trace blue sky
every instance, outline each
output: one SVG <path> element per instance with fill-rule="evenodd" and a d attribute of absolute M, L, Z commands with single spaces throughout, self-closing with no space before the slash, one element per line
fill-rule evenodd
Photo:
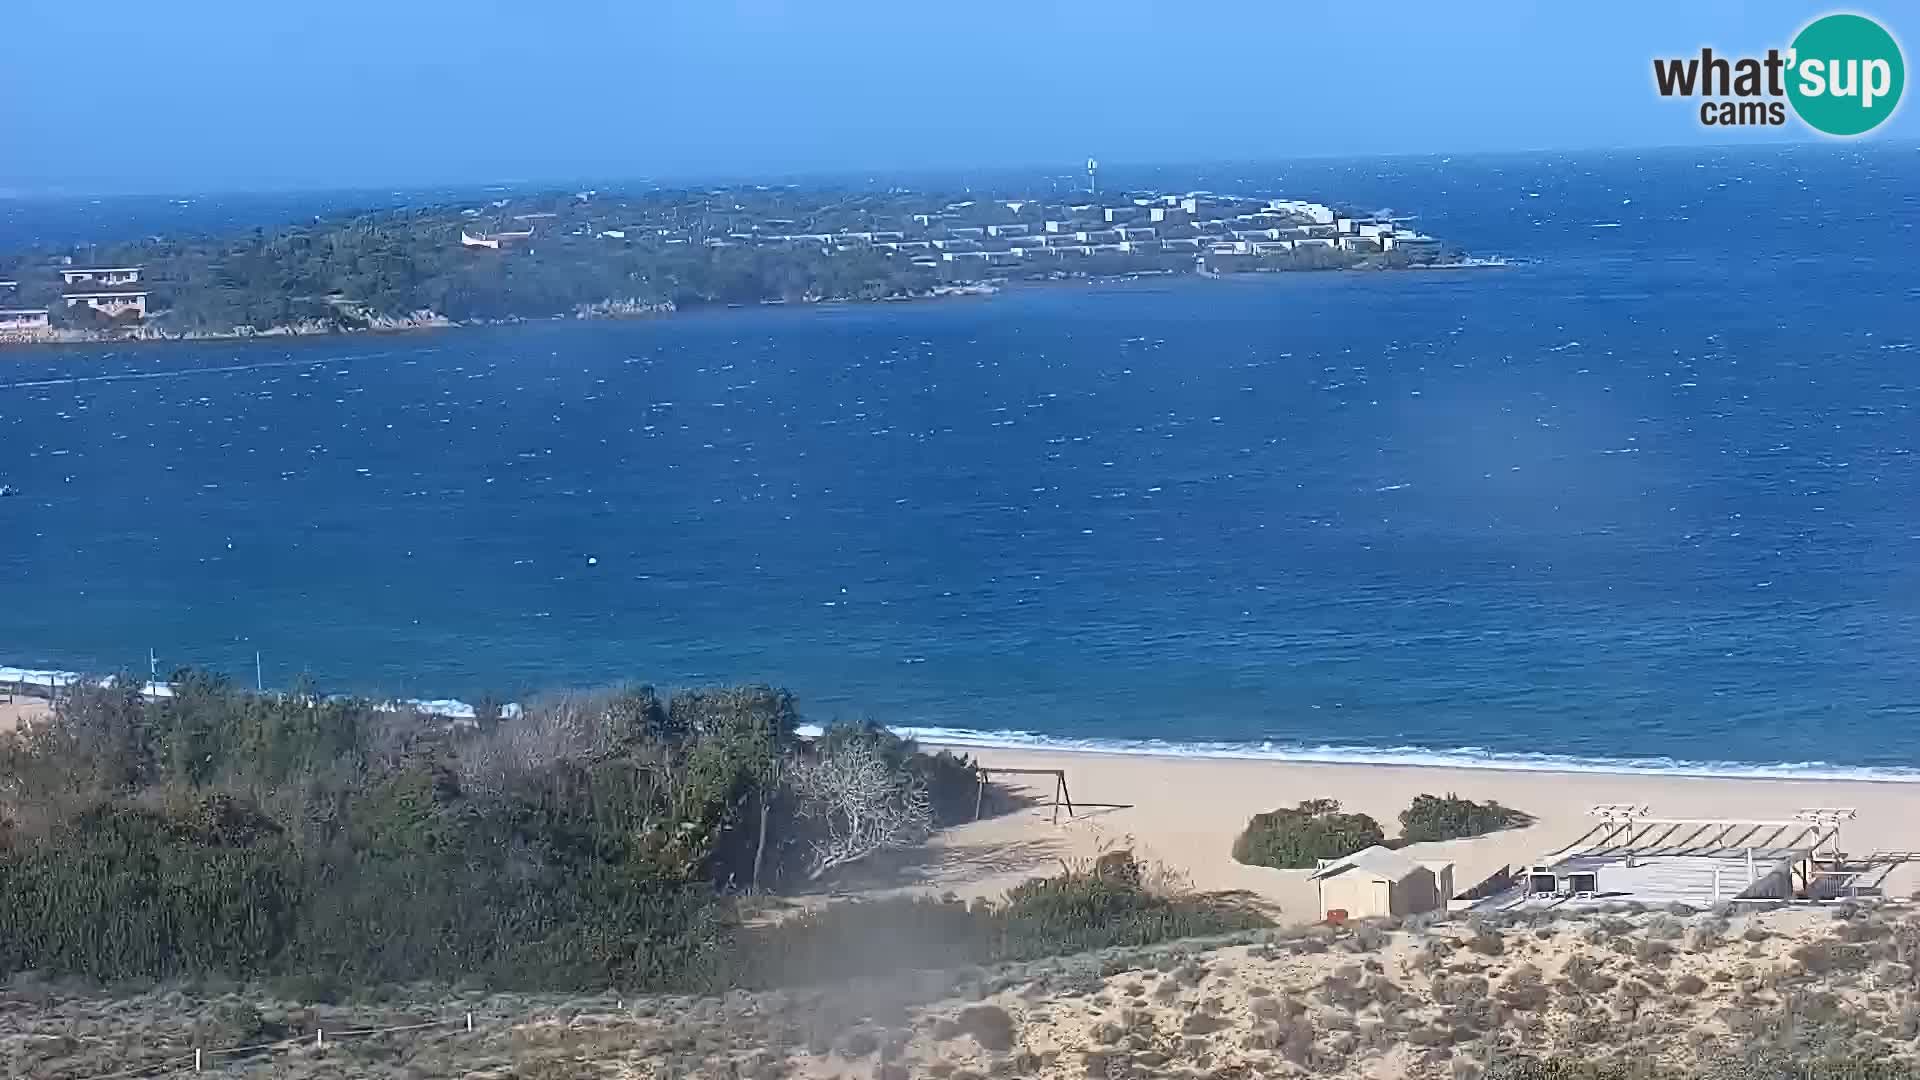
<path fill-rule="evenodd" d="M 968 4 L 893 0 L 324 0 L 308 4 L 270 0 L 7 0 L 0 42 L 0 100 L 6 104 L 0 191 L 168 192 L 640 177 L 679 179 L 996 167 L 1068 168 L 1091 154 L 1113 164 L 1724 143 L 1730 133 L 1701 128 L 1693 106 L 1653 95 L 1652 56 L 1765 50 L 1832 5 L 1755 2 L 1325 3 L 1284 0 L 969 0 Z M 1913 61 L 1920 17 L 1902 4 L 1854 7 L 1891 27 Z M 1870 139 L 1920 143 L 1920 113 L 1910 102 Z M 1733 142 L 1782 135 L 1733 132 Z"/>

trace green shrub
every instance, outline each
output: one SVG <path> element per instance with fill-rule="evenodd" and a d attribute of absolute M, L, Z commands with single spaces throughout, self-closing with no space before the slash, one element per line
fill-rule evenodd
<path fill-rule="evenodd" d="M 1015 962 L 1113 947 L 1138 947 L 1174 939 L 1221 934 L 1271 925 L 1262 915 L 1229 902 L 1203 897 L 1163 897 L 1141 886 L 1143 875 L 1136 867 L 1132 873 L 1078 869 L 1016 885 L 1001 902 L 904 897 L 837 903 L 740 934 L 729 982 L 735 985 L 765 986 L 838 980 L 905 969 L 927 969 Z"/>
<path fill-rule="evenodd" d="M 1121 869 L 1108 862 L 1088 870 L 1073 870 L 1054 877 L 1032 879 L 1010 890 L 999 912 L 1002 939 L 1000 959 L 1024 959 L 1119 946 L 1141 946 L 1174 939 L 1219 934 L 1269 925 L 1263 917 L 1231 903 L 1202 896 L 1166 897 L 1144 888 L 1144 869 L 1131 859 Z"/>
<path fill-rule="evenodd" d="M 1337 800 L 1308 800 L 1291 809 L 1281 809 L 1254 816 L 1233 846 L 1233 857 L 1242 863 L 1288 869 L 1313 869 L 1320 859 L 1341 858 L 1363 848 L 1384 843 L 1384 833 L 1376 821 L 1365 814 L 1341 814 Z"/>
<path fill-rule="evenodd" d="M 899 900 L 835 906 L 765 928 L 739 925 L 730 886 L 777 883 L 808 836 L 785 778 L 812 748 L 796 737 L 792 695 L 762 686 L 686 692 L 664 701 L 646 687 L 551 699 L 507 720 L 466 728 L 311 693 L 254 695 L 213 676 L 179 672 L 173 698 L 145 702 L 130 681 L 77 687 L 50 721 L 0 742 L 0 770 L 9 794 L 0 833 L 0 976 L 33 969 L 110 981 L 220 975 L 271 980 L 315 1001 L 338 997 L 342 988 L 432 979 L 528 990 L 582 987 L 698 991 L 1020 959 L 1265 925 L 1260 917 L 1202 899 L 1154 895 L 1130 856 L 1018 887 L 1000 904 Z M 968 758 L 927 753 L 880 727 L 834 727 L 826 740 L 869 739 L 899 774 L 926 785 L 942 821 L 971 818 L 978 774 Z"/>
<path fill-rule="evenodd" d="M 83 828 L 61 828 L 52 842 L 5 851 L 0 857 L 0 970 L 11 972 L 33 969 L 79 974 L 102 980 L 216 972 L 245 976 L 271 971 L 296 940 L 305 875 L 296 855 L 284 842 L 273 841 L 248 849 L 214 847 L 176 839 L 165 816 L 138 809 L 108 805 L 89 814 Z"/>
<path fill-rule="evenodd" d="M 1870 956 L 1865 948 L 1829 940 L 1821 940 L 1797 945 L 1790 954 L 1808 974 L 1823 975 L 1835 972 L 1859 972 L 1869 966 Z"/>
<path fill-rule="evenodd" d="M 1444 796 L 1425 794 L 1416 796 L 1411 805 L 1399 815 L 1403 840 L 1410 843 L 1447 840 L 1478 836 L 1504 829 L 1522 827 L 1534 821 L 1530 815 L 1505 807 L 1494 801 L 1479 804 L 1451 793 Z"/>
<path fill-rule="evenodd" d="M 287 1030 L 283 1024 L 267 1022 L 256 1007 L 244 1002 L 226 1000 L 216 1002 L 197 1017 L 191 1027 L 192 1037 L 196 1044 L 220 1047 L 235 1047 L 253 1043 L 270 1042 L 286 1037 Z"/>
<path fill-rule="evenodd" d="M 903 969 L 948 968 L 973 963 L 992 951 L 994 943 L 990 920 L 982 909 L 955 901 L 916 896 L 835 903 L 768 925 L 745 928 L 738 936 L 731 981 L 737 985 L 760 987 L 831 981 Z"/>
<path fill-rule="evenodd" d="M 917 778 L 924 784 L 931 801 L 935 823 L 940 826 L 952 826 L 972 820 L 976 805 L 980 798 L 978 770 L 972 757 L 943 750 L 931 755 L 921 752 L 914 740 L 903 737 L 871 721 L 856 724 L 837 723 L 826 728 L 819 742 L 819 750 L 830 754 L 853 740 L 870 742 L 890 767 Z"/>

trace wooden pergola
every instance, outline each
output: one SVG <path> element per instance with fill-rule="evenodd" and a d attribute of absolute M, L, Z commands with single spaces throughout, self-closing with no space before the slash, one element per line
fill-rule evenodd
<path fill-rule="evenodd" d="M 1713 854 L 1744 850 L 1799 851 L 1811 857 L 1840 857 L 1840 825 L 1857 817 L 1855 808 L 1820 807 L 1797 810 L 1790 819 L 1666 818 L 1652 816 L 1649 806 L 1630 804 L 1603 804 L 1592 807 L 1588 813 L 1602 822 L 1566 850 L 1592 854 L 1620 854 L 1630 859 L 1639 856 Z"/>
<path fill-rule="evenodd" d="M 1803 895 L 1814 896 L 1818 878 L 1841 879 L 1848 888 L 1878 868 L 1888 870 L 1906 859 L 1907 853 L 1880 853 L 1863 860 L 1849 860 L 1840 845 L 1841 824 L 1858 816 L 1855 807 L 1814 807 L 1797 810 L 1789 819 L 1673 818 L 1654 817 L 1649 806 L 1629 802 L 1594 805 L 1587 813 L 1600 822 L 1586 834 L 1544 861 L 1576 856 L 1622 858 L 1628 867 L 1640 861 L 1675 856 L 1696 856 L 1746 860 L 1751 878 L 1756 860 L 1792 862 L 1796 886 Z"/>

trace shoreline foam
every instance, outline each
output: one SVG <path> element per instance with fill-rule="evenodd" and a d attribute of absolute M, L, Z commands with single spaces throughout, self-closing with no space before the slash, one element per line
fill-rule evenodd
<path fill-rule="evenodd" d="M 1564 754 L 1493 751 L 1475 747 L 1437 748 L 1413 746 L 1313 745 L 1275 741 L 1239 741 L 1087 738 L 1045 735 L 1021 731 L 980 731 L 939 727 L 893 726 L 896 732 L 934 746 L 1116 756 L 1433 769 L 1463 769 L 1493 772 L 1564 773 L 1754 780 L 1810 780 L 1909 784 L 1920 783 L 1920 766 L 1850 765 L 1825 761 L 1791 762 L 1702 761 L 1664 757 L 1602 757 Z"/>

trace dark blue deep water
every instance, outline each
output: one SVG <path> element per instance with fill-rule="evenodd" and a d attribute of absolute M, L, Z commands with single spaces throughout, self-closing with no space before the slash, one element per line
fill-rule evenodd
<path fill-rule="evenodd" d="M 644 678 L 665 685 L 755 677 L 794 687 L 812 720 L 868 715 L 898 724 L 1138 745 L 1151 740 L 1328 757 L 1769 766 L 1896 775 L 1920 765 L 1920 153 L 1814 147 L 1783 151 L 1315 163 L 1181 179 L 1393 208 L 1474 251 L 1528 260 L 1507 270 L 1285 276 L 1032 289 L 937 304 L 706 313 L 642 323 L 570 323 L 314 342 L 11 351 L 0 356 L 0 480 L 21 490 L 0 503 L 0 662 L 97 671 L 195 662 L 251 677 L 257 649 L 271 684 L 310 671 L 324 688 L 459 697 Z"/>

